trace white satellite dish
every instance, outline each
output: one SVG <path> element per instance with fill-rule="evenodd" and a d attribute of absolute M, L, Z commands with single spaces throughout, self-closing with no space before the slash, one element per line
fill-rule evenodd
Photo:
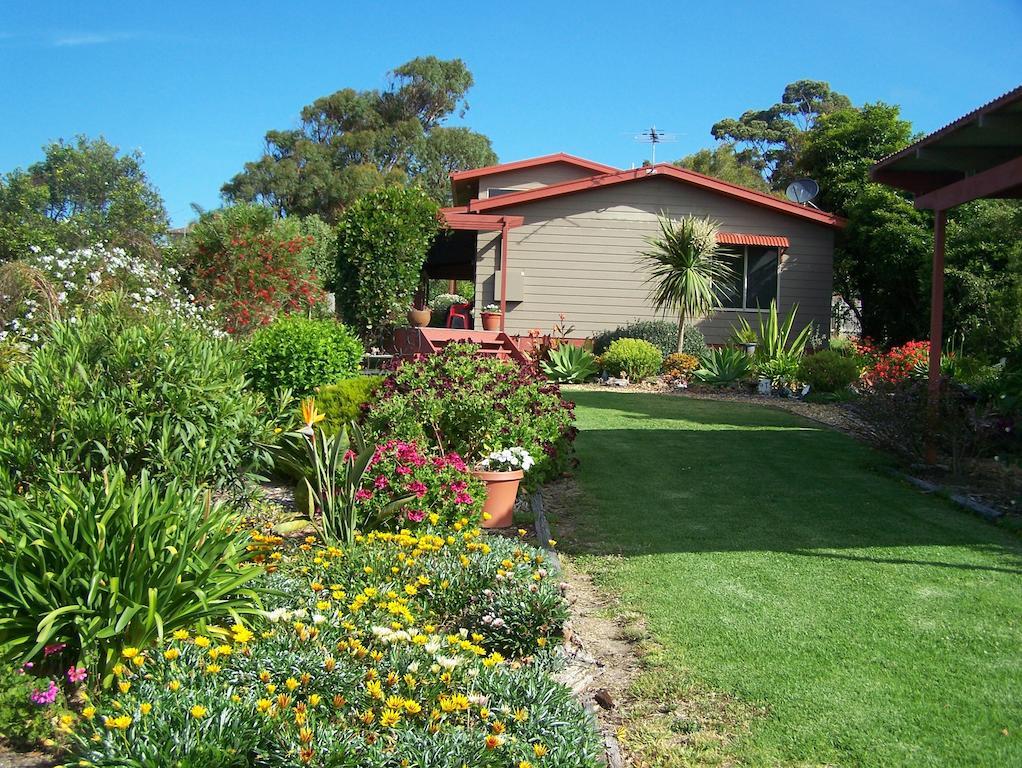
<path fill-rule="evenodd" d="M 788 185 L 785 192 L 787 199 L 802 205 L 811 204 L 811 202 L 819 193 L 819 184 L 812 179 L 804 178 L 802 179 L 797 179 Z"/>

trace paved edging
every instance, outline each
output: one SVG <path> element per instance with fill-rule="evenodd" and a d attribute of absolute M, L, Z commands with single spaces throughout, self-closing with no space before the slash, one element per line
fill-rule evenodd
<path fill-rule="evenodd" d="M 941 495 L 961 507 L 990 521 L 996 521 L 1004 515 L 1004 511 L 998 509 L 978 501 L 964 494 L 948 492 L 943 486 L 905 473 L 891 468 L 890 474 L 910 484 L 926 493 Z"/>

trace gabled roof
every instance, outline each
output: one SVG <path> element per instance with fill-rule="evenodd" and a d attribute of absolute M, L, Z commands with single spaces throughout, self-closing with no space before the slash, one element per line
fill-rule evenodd
<path fill-rule="evenodd" d="M 567 164 L 600 174 L 615 172 L 619 169 L 564 153 L 556 153 L 548 155 L 507 163 L 462 171 L 455 171 L 450 174 L 451 181 L 459 181 L 477 178 L 504 172 L 558 163 Z"/>
<path fill-rule="evenodd" d="M 473 213 L 493 210 L 554 197 L 578 193 L 618 184 L 637 182 L 653 178 L 664 178 L 691 185 L 781 213 L 803 218 L 824 225 L 841 229 L 846 222 L 838 216 L 736 185 L 686 169 L 667 164 L 658 164 L 629 170 L 613 171 L 590 177 L 518 192 L 504 194 L 494 198 L 470 201 L 466 209 Z"/>

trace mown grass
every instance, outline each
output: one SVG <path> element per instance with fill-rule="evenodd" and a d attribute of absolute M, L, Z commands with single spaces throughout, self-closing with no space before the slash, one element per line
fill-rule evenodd
<path fill-rule="evenodd" d="M 670 749 L 640 742 L 675 726 L 643 717 L 637 740 L 652 764 L 679 765 L 738 761 L 745 765 L 940 766 L 1022 766 L 1022 545 L 1017 538 L 936 498 L 924 495 L 880 471 L 885 458 L 848 437 L 786 413 L 760 406 L 628 393 L 572 393 L 578 405 L 581 502 L 565 544 L 583 566 L 645 616 L 656 645 L 655 669 L 640 686 L 659 712 L 685 712 L 685 696 L 720 698 L 721 721 L 713 724 L 712 706 L 677 727 L 690 732 Z"/>

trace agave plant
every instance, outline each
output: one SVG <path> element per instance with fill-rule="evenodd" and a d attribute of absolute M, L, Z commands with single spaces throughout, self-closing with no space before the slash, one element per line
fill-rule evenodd
<path fill-rule="evenodd" d="M 359 504 L 358 494 L 365 474 L 376 452 L 376 446 L 367 444 L 360 428 L 354 424 L 348 425 L 332 436 L 318 426 L 326 416 L 317 410 L 314 398 L 303 399 L 301 406 L 303 425 L 297 432 L 289 433 L 273 451 L 275 466 L 296 479 L 304 492 L 295 495 L 305 501 L 300 518 L 278 525 L 277 530 L 285 533 L 313 524 L 323 541 L 330 544 L 351 546 L 355 540 L 356 531 L 376 528 L 414 498 L 411 494 L 397 497 L 378 511 L 372 519 L 365 516 L 365 506 Z"/>
<path fill-rule="evenodd" d="M 812 330 L 812 325 L 807 325 L 789 341 L 794 321 L 798 308 L 796 303 L 782 322 L 779 318 L 776 301 L 771 301 L 765 322 L 762 313 L 758 319 L 757 342 L 757 358 L 764 361 L 777 359 L 783 355 L 793 356 L 796 360 L 801 359 Z M 748 324 L 744 319 L 740 319 L 740 328 L 742 323 L 748 328 Z"/>
<path fill-rule="evenodd" d="M 694 376 L 703 383 L 718 384 L 731 383 L 740 379 L 748 373 L 751 367 L 751 358 L 742 350 L 731 346 L 720 348 L 711 348 L 700 359 L 701 367 L 695 371 Z"/>
<path fill-rule="evenodd" d="M 571 344 L 560 344 L 550 350 L 547 360 L 541 361 L 540 366 L 544 374 L 554 381 L 559 383 L 572 382 L 581 382 L 595 375 L 598 371 L 595 358 L 589 351 Z"/>

